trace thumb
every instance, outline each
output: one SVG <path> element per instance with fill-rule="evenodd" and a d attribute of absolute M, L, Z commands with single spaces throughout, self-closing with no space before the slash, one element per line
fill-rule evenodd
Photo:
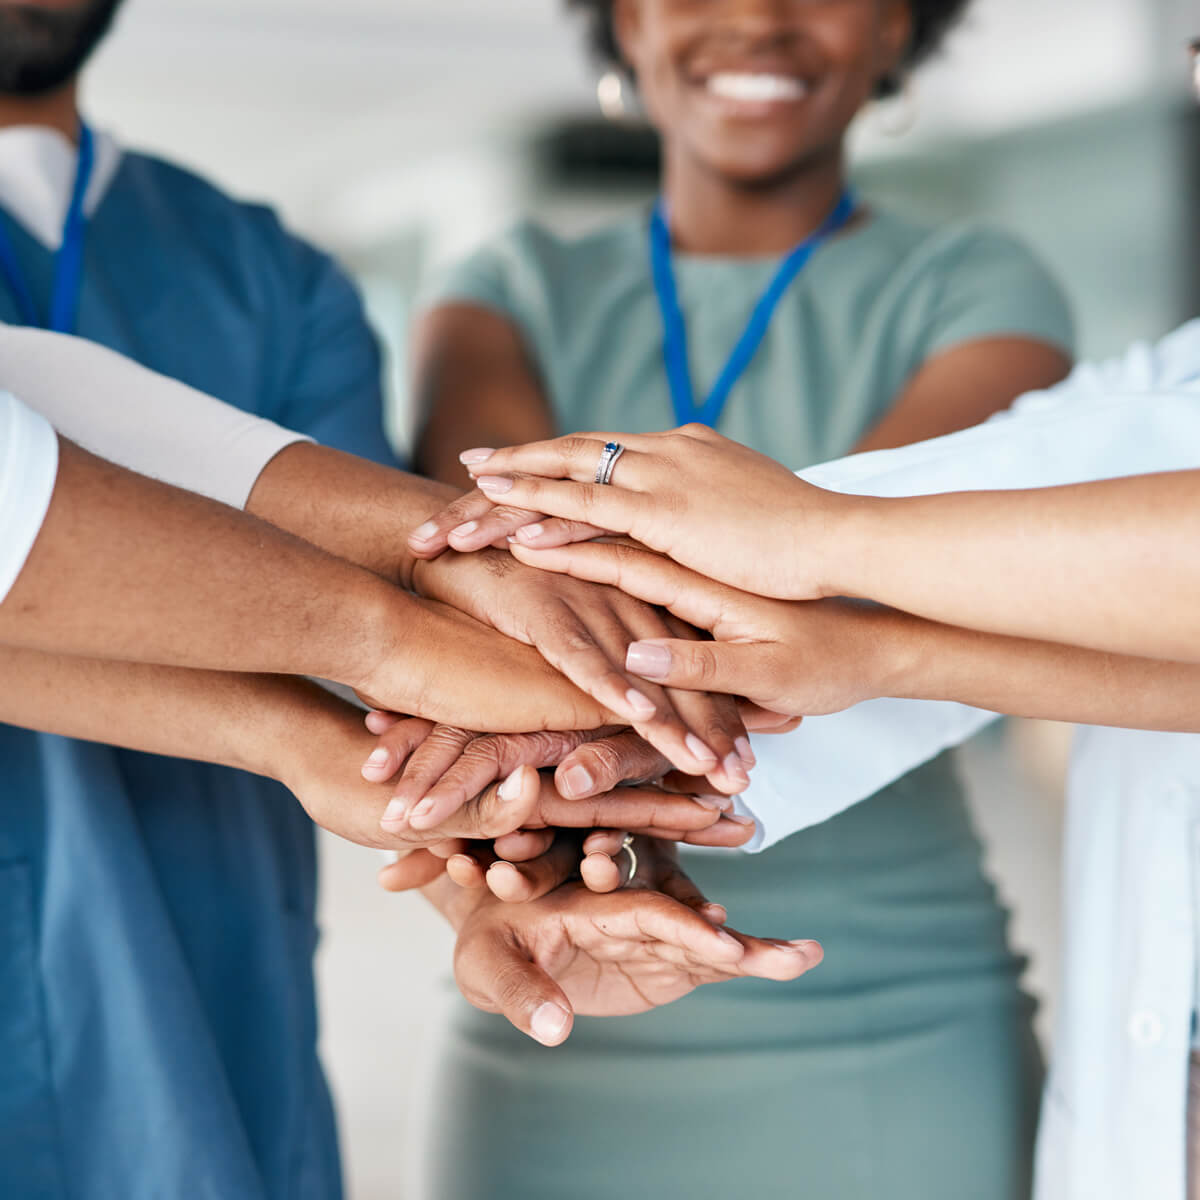
<path fill-rule="evenodd" d="M 683 689 L 732 694 L 756 700 L 771 690 L 771 649 L 762 643 L 693 641 L 665 639 L 648 639 L 631 643 L 627 650 L 626 669 L 631 673 L 667 686 Z"/>
<path fill-rule="evenodd" d="M 378 882 L 385 891 L 401 892 L 423 887 L 437 879 L 446 869 L 445 861 L 435 856 L 425 849 L 419 849 L 403 856 L 383 867 L 378 874 Z"/>
<path fill-rule="evenodd" d="M 508 935 L 512 931 L 494 930 L 459 947 L 455 957 L 455 977 L 461 991 L 469 1002 L 485 1011 L 502 1013 L 513 1026 L 545 1046 L 556 1046 L 568 1039 L 573 1023 L 573 1009 L 564 992 L 547 973 L 527 958 L 519 946 Z"/>

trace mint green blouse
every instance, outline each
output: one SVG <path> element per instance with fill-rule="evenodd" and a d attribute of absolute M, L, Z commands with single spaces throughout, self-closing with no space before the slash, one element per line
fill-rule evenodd
<path fill-rule="evenodd" d="M 428 1194 L 447 1200 L 607 1200 L 614 1194 L 707 1200 L 734 1195 L 831 1200 L 1025 1200 L 1042 1072 L 1018 958 L 1006 944 L 1006 914 L 985 874 L 952 757 L 944 754 L 840 816 L 757 854 L 688 855 L 687 869 L 711 898 L 727 905 L 732 925 L 758 935 L 819 938 L 827 951 L 822 967 L 790 985 L 751 980 L 706 987 L 667 1008 L 630 1018 L 578 1022 L 566 1046 L 547 1052 L 497 1018 L 462 1006 L 438 1074 Z M 729 401 L 719 429 L 795 469 L 844 454 L 882 416 L 922 364 L 941 351 L 981 338 L 1019 334 L 1071 351 L 1072 321 L 1060 290 L 1026 247 L 1006 234 L 965 226 L 930 229 L 882 212 L 818 251 L 781 302 L 766 338 Z M 562 430 L 654 431 L 675 424 L 662 357 L 662 326 L 649 268 L 647 217 L 641 213 L 583 238 L 567 240 L 525 223 L 431 282 L 422 303 L 477 303 L 508 317 L 521 332 Z M 777 261 L 679 256 L 676 269 L 696 392 L 703 397 L 721 369 Z"/>
<path fill-rule="evenodd" d="M 922 364 L 941 351 L 981 338 L 1019 334 L 1071 351 L 1074 340 L 1071 316 L 1063 294 L 1047 271 L 1021 242 L 1006 234 L 968 225 L 933 230 L 881 212 L 819 250 L 783 298 L 761 347 L 733 392 L 719 425 L 719 431 L 796 469 L 844 454 L 883 415 Z M 662 324 L 649 268 L 647 218 L 640 214 L 581 238 L 564 239 L 527 222 L 431 281 L 421 298 L 424 306 L 456 301 L 478 304 L 507 316 L 522 331 L 562 430 L 656 431 L 676 425 L 662 359 Z M 779 261 L 677 255 L 675 264 L 680 303 L 687 319 L 691 370 L 698 399 L 710 389 Z"/>

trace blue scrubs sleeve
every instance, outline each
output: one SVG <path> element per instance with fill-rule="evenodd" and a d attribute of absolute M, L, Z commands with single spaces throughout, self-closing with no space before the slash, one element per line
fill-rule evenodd
<path fill-rule="evenodd" d="M 282 408 L 277 421 L 330 446 L 392 467 L 399 464 L 383 429 L 382 363 L 378 342 L 368 324 L 358 290 L 332 260 L 306 246 L 301 246 L 300 308 L 297 315 L 296 356 L 283 385 Z"/>

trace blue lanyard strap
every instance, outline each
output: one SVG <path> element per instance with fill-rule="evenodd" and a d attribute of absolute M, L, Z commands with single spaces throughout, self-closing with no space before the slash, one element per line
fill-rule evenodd
<path fill-rule="evenodd" d="M 18 260 L 15 249 L 4 228 L 0 224 L 0 273 L 16 299 L 24 324 L 70 334 L 74 330 L 82 284 L 86 230 L 85 202 L 94 164 L 94 137 L 86 123 L 81 122 L 78 162 L 71 198 L 63 229 L 61 245 L 55 257 L 53 287 L 49 314 L 45 320 L 39 313 L 31 289 Z"/>
<path fill-rule="evenodd" d="M 650 232 L 652 272 L 664 327 L 663 353 L 677 424 L 699 422 L 714 428 L 718 423 L 732 389 L 748 367 L 764 338 L 780 300 L 820 246 L 844 227 L 855 212 L 857 202 L 850 190 L 842 192 L 836 207 L 819 229 L 798 245 L 784 258 L 753 311 L 748 323 L 702 406 L 697 406 L 689 367 L 686 322 L 679 303 L 672 261 L 671 239 L 661 200 L 656 203 L 651 218 Z"/>

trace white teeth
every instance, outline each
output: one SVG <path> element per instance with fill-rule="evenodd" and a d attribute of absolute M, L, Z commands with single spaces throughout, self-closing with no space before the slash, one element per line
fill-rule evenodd
<path fill-rule="evenodd" d="M 707 89 L 713 95 L 728 99 L 753 102 L 766 102 L 801 99 L 807 94 L 807 87 L 803 81 L 795 77 L 772 74 L 721 72 L 708 77 L 706 85 Z"/>

